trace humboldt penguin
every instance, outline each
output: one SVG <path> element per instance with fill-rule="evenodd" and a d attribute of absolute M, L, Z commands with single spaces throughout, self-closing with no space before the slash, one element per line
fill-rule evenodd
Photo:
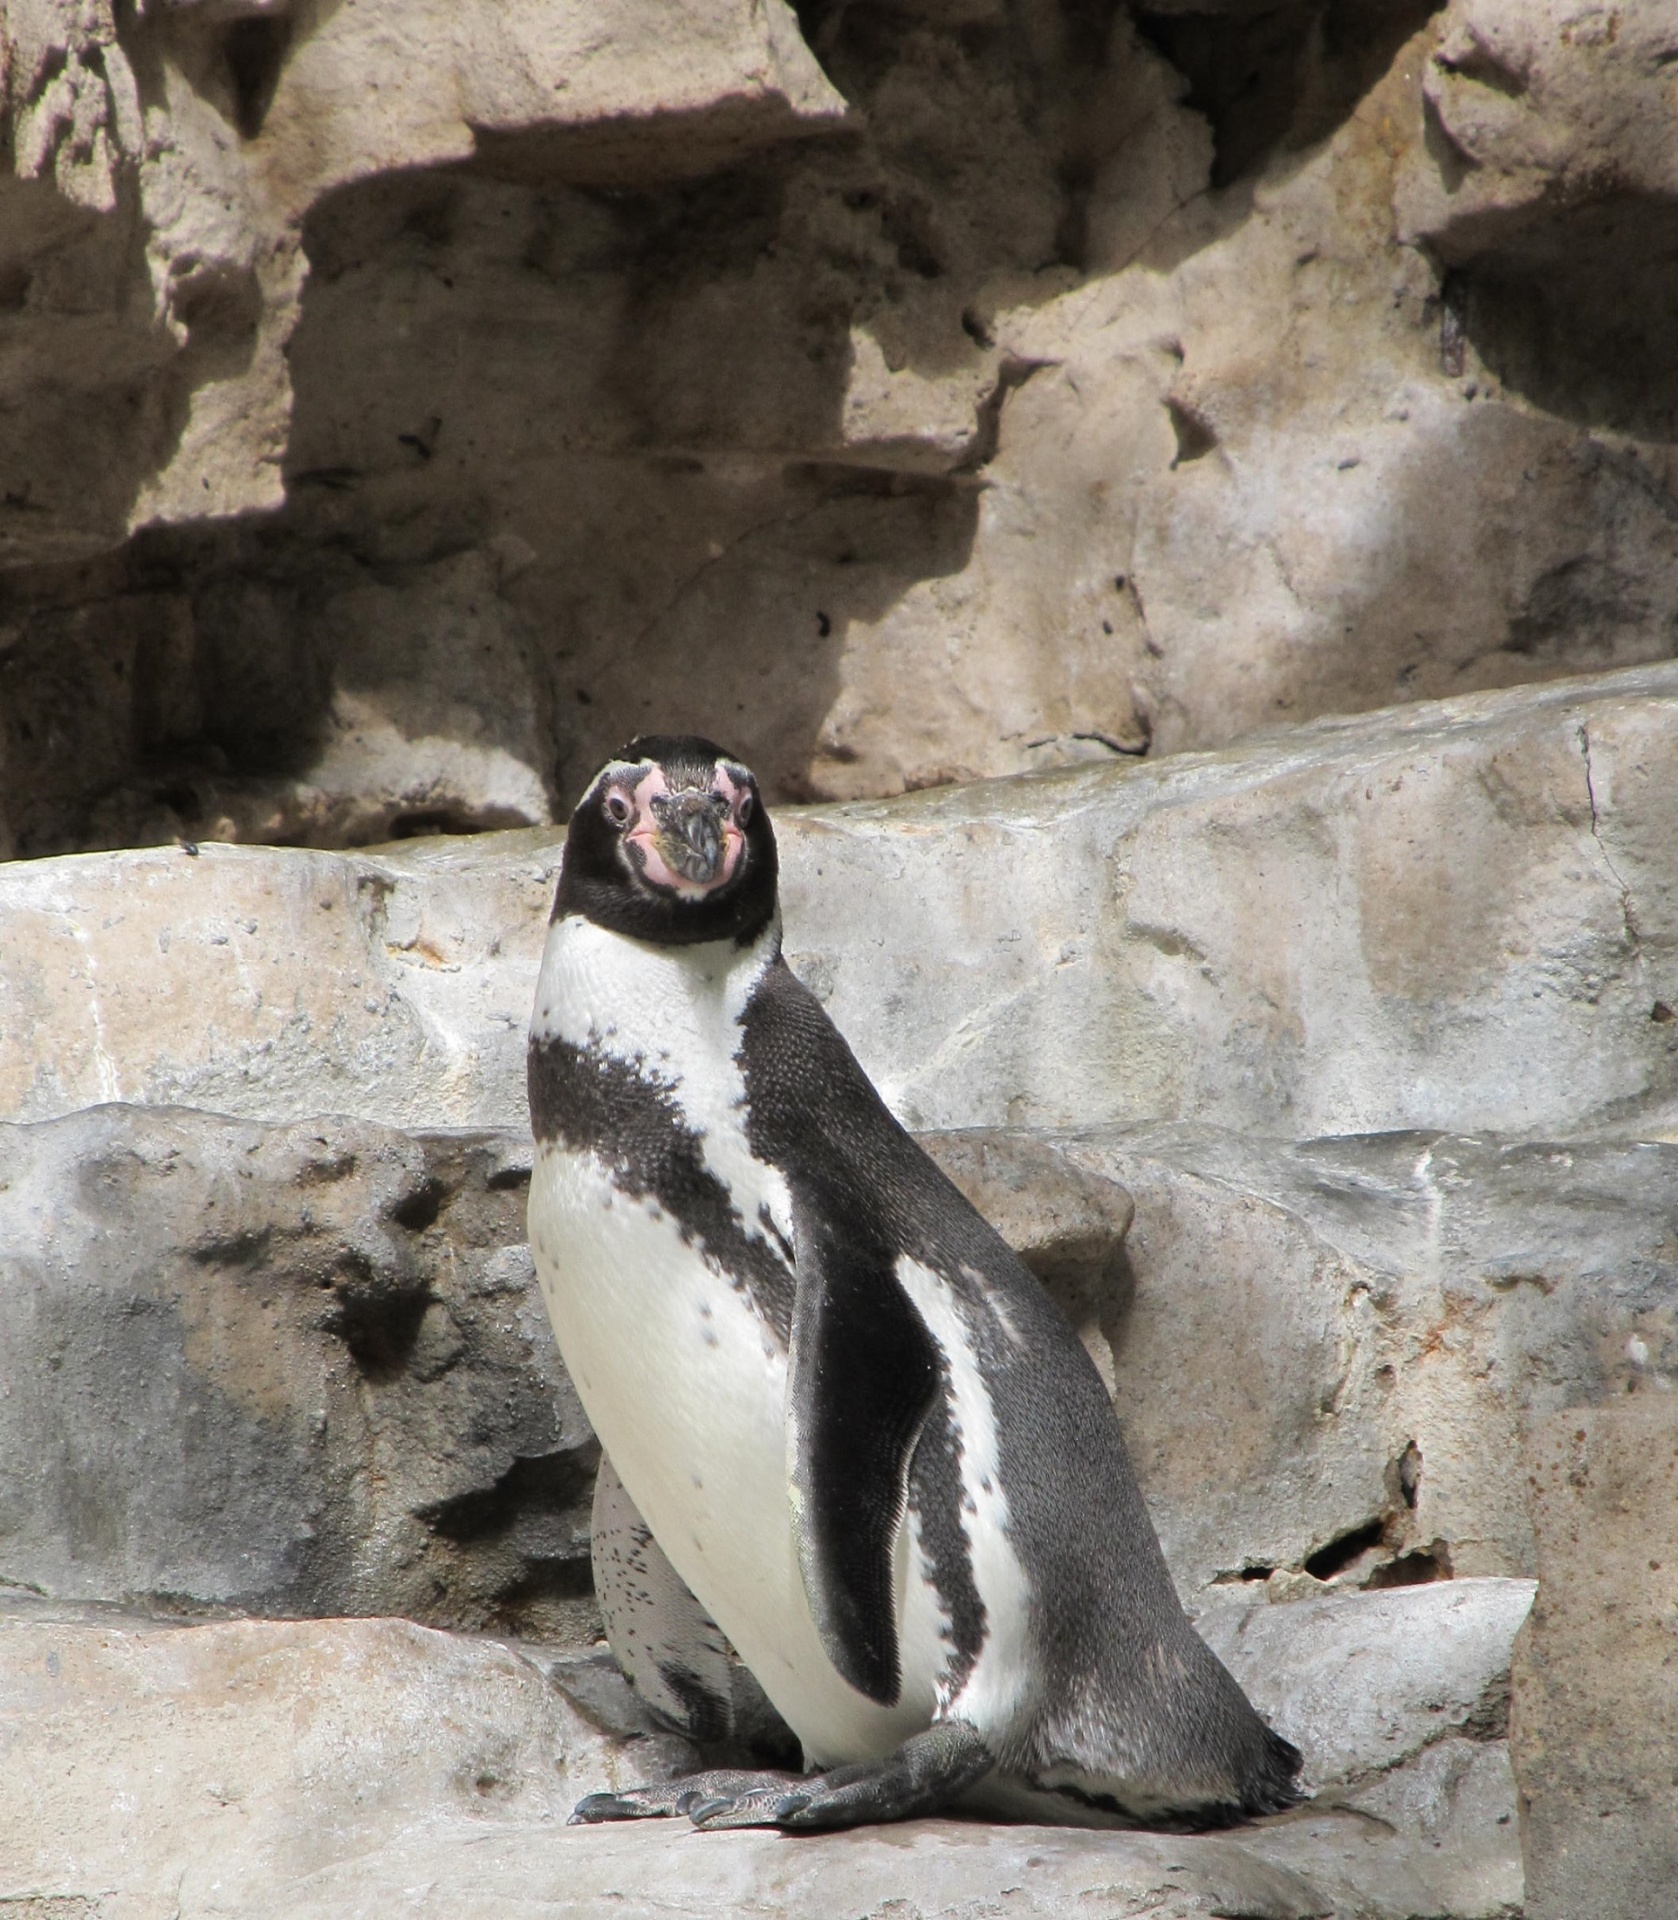
<path fill-rule="evenodd" d="M 531 1250 L 562 1355 L 609 1459 L 602 1585 L 615 1638 L 653 1698 L 696 1733 L 727 1726 L 730 1645 L 802 1745 L 807 1774 L 717 1770 L 582 1801 L 576 1821 L 683 1814 L 699 1827 L 833 1828 L 962 1808 L 1081 1823 L 1215 1826 L 1295 1804 L 1299 1753 L 1266 1725 L 1187 1619 L 1172 1584 L 1100 1375 L 1036 1279 L 894 1119 L 836 1028 L 782 958 L 774 832 L 752 772 L 709 740 L 645 736 L 600 770 L 572 815 L 536 997 L 528 1063 L 535 1160 L 529 1208 Z"/>

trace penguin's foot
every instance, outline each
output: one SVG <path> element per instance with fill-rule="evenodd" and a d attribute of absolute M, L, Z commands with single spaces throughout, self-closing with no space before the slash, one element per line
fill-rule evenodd
<path fill-rule="evenodd" d="M 961 1793 L 992 1769 L 995 1760 L 975 1730 L 964 1722 L 948 1722 L 918 1733 L 884 1761 L 843 1766 L 799 1781 L 763 1775 L 756 1786 L 684 1798 L 683 1812 L 702 1830 L 768 1826 L 790 1831 L 815 1831 L 906 1819 L 941 1812 Z"/>
<path fill-rule="evenodd" d="M 613 1821 L 676 1816 L 689 1813 L 696 1804 L 713 1804 L 747 1794 L 769 1795 L 794 1793 L 809 1784 L 801 1775 L 759 1771 L 714 1770 L 683 1776 L 657 1785 L 591 1794 L 577 1803 L 568 1824 L 593 1824 Z"/>

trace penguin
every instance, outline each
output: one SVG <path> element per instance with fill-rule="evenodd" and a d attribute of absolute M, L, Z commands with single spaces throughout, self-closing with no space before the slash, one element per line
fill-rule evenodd
<path fill-rule="evenodd" d="M 830 1829 L 956 1810 L 1079 1824 L 1210 1828 L 1282 1810 L 1300 1801 L 1298 1751 L 1267 1726 L 1184 1614 L 1141 1497 L 1112 1403 L 1076 1334 L 1034 1277 L 896 1121 L 830 1019 L 782 958 L 775 836 L 754 775 L 741 761 L 697 736 L 638 737 L 594 777 L 571 819 L 535 999 L 527 1067 L 535 1154 L 529 1200 L 530 1249 L 561 1353 L 610 1462 L 607 1610 L 626 1644 L 637 1603 L 685 1617 L 680 1633 L 645 1632 L 633 1659 L 689 1728 L 727 1723 L 724 1673 L 731 1648 L 800 1744 L 807 1772 L 714 1770 L 581 1801 L 574 1822 L 683 1815 L 697 1828 Z"/>

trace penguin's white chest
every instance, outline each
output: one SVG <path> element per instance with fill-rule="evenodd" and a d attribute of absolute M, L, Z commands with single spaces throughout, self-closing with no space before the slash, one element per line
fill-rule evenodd
<path fill-rule="evenodd" d="M 715 1192 L 704 1221 L 658 1199 L 656 1156 L 680 1149 L 725 1195 L 733 1233 L 755 1243 L 756 1264 L 779 1264 L 790 1301 L 791 1207 L 782 1176 L 752 1155 L 746 1134 L 739 1023 L 752 987 L 775 952 L 773 929 L 756 948 L 648 948 L 572 919 L 553 928 L 538 989 L 533 1038 L 581 1050 L 606 1079 L 629 1071 L 658 1092 L 656 1122 L 611 1156 L 584 1142 L 538 1139 L 529 1210 L 531 1249 L 561 1352 L 609 1457 L 672 1564 L 736 1647 L 817 1763 L 882 1756 L 930 1720 L 942 1650 L 934 1607 L 917 1580 L 899 1582 L 903 1687 L 898 1706 L 883 1710 L 840 1679 L 817 1634 L 801 1581 L 787 1484 L 785 1345 L 762 1301 L 707 1245 L 702 1226 L 717 1224 Z"/>

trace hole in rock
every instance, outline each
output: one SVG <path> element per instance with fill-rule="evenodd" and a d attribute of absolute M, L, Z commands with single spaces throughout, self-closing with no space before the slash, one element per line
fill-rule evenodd
<path fill-rule="evenodd" d="M 406 1196 L 393 1208 L 391 1217 L 399 1225 L 411 1232 L 423 1232 L 434 1224 L 438 1217 L 446 1197 L 446 1189 L 441 1181 L 428 1179 Z"/>
<path fill-rule="evenodd" d="M 1214 428 L 1198 413 L 1173 398 L 1165 403 L 1175 435 L 1177 450 L 1171 464 L 1173 469 L 1200 459 L 1217 447 L 1218 439 Z"/>
<path fill-rule="evenodd" d="M 228 28 L 224 51 L 233 94 L 235 122 L 242 137 L 253 140 L 260 132 L 273 99 L 291 37 L 291 23 L 287 18 L 268 15 L 235 20 Z"/>
<path fill-rule="evenodd" d="M 1328 1581 L 1345 1570 L 1366 1552 L 1380 1544 L 1385 1533 L 1385 1521 L 1377 1516 L 1359 1527 L 1334 1539 L 1307 1557 L 1303 1563 L 1304 1571 L 1321 1581 Z"/>
<path fill-rule="evenodd" d="M 1362 1584 L 1366 1590 L 1379 1590 L 1430 1583 L 1452 1578 L 1452 1567 L 1448 1544 L 1437 1539 L 1430 1546 L 1410 1551 L 1381 1566 L 1374 1568 Z"/>
<path fill-rule="evenodd" d="M 431 1298 L 425 1291 L 373 1292 L 339 1288 L 335 1327 L 364 1378 L 377 1385 L 397 1377 L 405 1368 L 413 1352 Z"/>
<path fill-rule="evenodd" d="M 1214 137 L 1213 186 L 1220 188 L 1261 170 L 1275 153 L 1299 150 L 1326 138 L 1347 118 L 1411 36 L 1443 5 L 1443 0 L 1395 0 L 1373 6 L 1366 0 L 1285 0 L 1282 5 L 1234 9 L 1227 8 L 1138 10 L 1140 33 L 1188 80 L 1185 105 L 1207 117 Z"/>

